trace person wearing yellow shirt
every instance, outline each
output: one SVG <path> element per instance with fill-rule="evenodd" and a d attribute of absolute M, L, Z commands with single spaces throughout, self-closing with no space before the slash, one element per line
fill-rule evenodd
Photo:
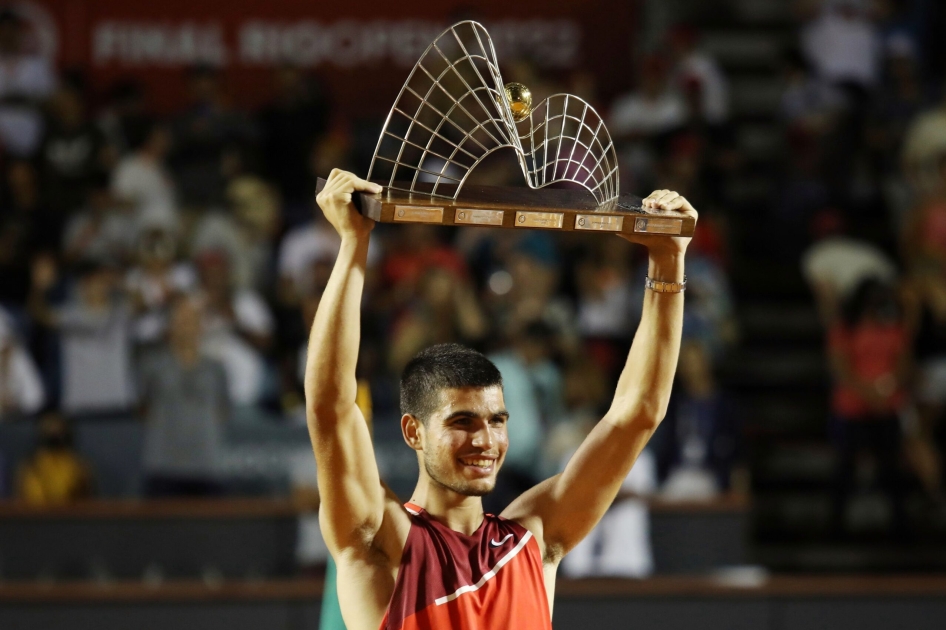
<path fill-rule="evenodd" d="M 72 433 L 64 418 L 57 413 L 48 413 L 39 420 L 39 444 L 34 453 L 21 463 L 17 471 L 15 486 L 15 497 L 33 505 L 57 505 L 92 496 L 94 483 L 92 473 L 88 463 L 72 448 Z"/>

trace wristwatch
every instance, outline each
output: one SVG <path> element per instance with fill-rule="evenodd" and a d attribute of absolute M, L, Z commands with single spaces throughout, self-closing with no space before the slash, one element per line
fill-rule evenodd
<path fill-rule="evenodd" d="M 649 277 L 645 277 L 645 286 L 646 288 L 658 293 L 681 293 L 685 291 L 687 280 L 686 276 L 684 276 L 682 283 L 658 281 L 653 280 Z"/>

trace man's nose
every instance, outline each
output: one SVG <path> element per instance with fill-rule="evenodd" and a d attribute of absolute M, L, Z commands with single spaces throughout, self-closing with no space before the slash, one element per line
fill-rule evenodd
<path fill-rule="evenodd" d="M 475 447 L 487 450 L 493 447 L 494 438 L 489 428 L 488 424 L 484 424 L 473 434 L 473 444 Z"/>

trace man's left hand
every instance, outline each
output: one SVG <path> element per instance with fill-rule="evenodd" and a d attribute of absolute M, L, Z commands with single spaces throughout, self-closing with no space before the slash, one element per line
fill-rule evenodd
<path fill-rule="evenodd" d="M 656 190 L 642 201 L 643 208 L 667 211 L 671 213 L 698 219 L 698 213 L 687 200 L 676 192 L 668 190 Z M 643 245 L 652 253 L 684 254 L 690 241 L 691 237 L 660 237 L 631 233 L 619 233 L 620 237 L 631 242 Z"/>

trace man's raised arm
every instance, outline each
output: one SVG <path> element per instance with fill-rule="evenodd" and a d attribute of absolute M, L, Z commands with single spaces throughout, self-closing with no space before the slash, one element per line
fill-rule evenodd
<path fill-rule="evenodd" d="M 559 559 L 588 534 L 607 510 L 638 456 L 666 413 L 680 349 L 683 314 L 683 294 L 646 290 L 641 320 L 609 410 L 580 446 L 562 473 L 539 484 L 510 505 L 503 515 L 540 529 L 547 558 Z M 679 283 L 684 282 L 684 256 L 689 238 L 669 238 L 642 242 L 650 248 L 648 278 L 658 282 Z M 684 198 L 671 191 L 661 190 L 653 193 L 643 201 L 646 207 L 677 211 L 696 217 L 696 212 Z"/>
<path fill-rule="evenodd" d="M 367 549 L 381 525 L 384 506 L 384 495 L 367 425 L 356 403 L 357 386 L 356 369 L 360 338 L 360 313 L 370 232 L 374 222 L 360 215 L 350 202 L 354 191 L 380 192 L 380 186 L 362 180 L 351 174 L 335 169 L 316 201 L 341 238 L 341 247 L 329 281 L 319 304 L 310 335 L 305 375 L 305 389 L 308 426 L 318 467 L 318 482 L 321 499 L 320 522 L 326 543 L 334 555 L 343 550 Z"/>

